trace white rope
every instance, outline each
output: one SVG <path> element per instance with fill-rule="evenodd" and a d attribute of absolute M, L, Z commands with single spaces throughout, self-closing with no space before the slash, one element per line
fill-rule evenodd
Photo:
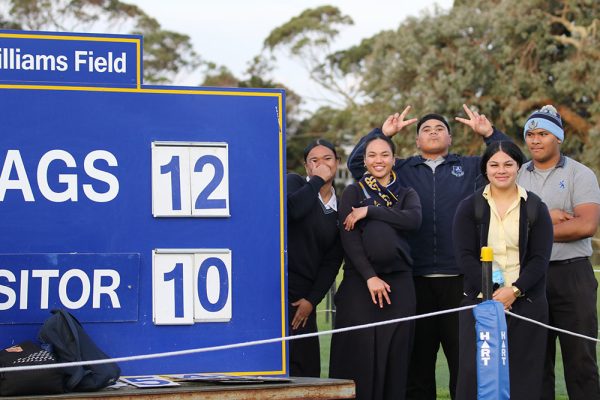
<path fill-rule="evenodd" d="M 89 365 L 101 364 L 113 362 L 123 362 L 175 356 L 207 352 L 259 345 L 302 339 L 322 335 L 345 332 L 367 328 L 380 326 L 419 319 L 471 309 L 476 305 L 471 305 L 453 309 L 449 309 L 430 313 L 366 324 L 312 333 L 268 339 L 251 341 L 211 347 L 148 354 L 107 359 L 50 364 L 0 368 L 0 372 L 19 371 L 56 368 Z"/>
<path fill-rule="evenodd" d="M 88 365 L 102 364 L 114 362 L 124 362 L 184 355 L 224 350 L 258 345 L 269 344 L 285 341 L 298 340 L 311 337 L 351 331 L 403 322 L 472 309 L 477 305 L 471 305 L 462 307 L 395 319 L 337 329 L 284 337 L 244 342 L 226 345 L 158 353 L 112 358 L 106 359 L 39 365 L 35 365 L 16 367 L 8 367 L 0 368 L 0 372 L 35 370 Z M 557 328 L 505 310 L 506 314 L 538 325 L 548 329 L 593 341 L 600 342 L 600 340 L 580 334 Z"/>
<path fill-rule="evenodd" d="M 551 326 L 540 322 L 511 312 L 505 309 L 505 313 L 516 318 L 527 321 L 546 328 L 552 330 L 563 333 L 578 337 L 599 343 L 600 343 L 600 340 L 595 338 L 590 337 L 580 334 L 562 329 Z"/>

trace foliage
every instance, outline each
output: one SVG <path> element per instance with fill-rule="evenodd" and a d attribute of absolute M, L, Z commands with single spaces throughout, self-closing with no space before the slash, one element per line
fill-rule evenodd
<path fill-rule="evenodd" d="M 204 80 L 201 84 L 201 86 L 226 87 L 237 87 L 240 81 L 227 67 L 223 66 L 218 66 L 210 62 L 207 66 L 207 72 Z"/>
<path fill-rule="evenodd" d="M 343 143 L 348 141 L 348 131 L 351 127 L 350 120 L 353 118 L 347 110 L 340 110 L 329 107 L 321 107 L 310 117 L 301 121 L 296 131 L 291 133 L 286 136 L 287 153 L 287 166 L 289 171 L 293 171 L 304 175 L 303 150 L 307 144 L 318 138 L 323 138 L 328 140 L 334 144 L 339 149 Z"/>
<path fill-rule="evenodd" d="M 175 81 L 178 74 L 195 69 L 200 65 L 200 57 L 194 52 L 189 36 L 175 32 L 162 29 L 157 20 L 151 17 L 138 7 L 118 0 L 0 0 L 0 29 L 11 29 L 81 32 L 117 32 L 144 35 L 144 79 L 146 83 L 169 83 Z"/>
<path fill-rule="evenodd" d="M 274 52 L 278 50 L 287 50 L 287 55 L 299 61 L 307 72 L 312 80 L 334 96 L 328 100 L 339 107 L 354 106 L 358 87 L 356 79 L 350 79 L 348 72 L 338 67 L 335 56 L 332 52 L 332 43 L 339 33 L 338 27 L 352 25 L 354 21 L 348 16 L 342 14 L 338 8 L 331 6 L 323 6 L 312 9 L 308 9 L 272 31 L 264 42 L 264 48 Z"/>
<path fill-rule="evenodd" d="M 300 105 L 302 101 L 301 97 L 282 83 L 277 82 L 269 78 L 273 68 L 269 60 L 263 56 L 259 55 L 254 57 L 252 61 L 250 62 L 246 71 L 247 79 L 243 79 L 236 77 L 226 66 L 219 66 L 212 63 L 207 64 L 206 76 L 202 86 L 232 87 L 249 88 L 280 88 L 285 89 L 286 135 L 290 136 L 294 134 L 298 128 L 300 120 Z"/>
<path fill-rule="evenodd" d="M 600 133 L 600 62 L 600 39 L 598 31 L 600 3 L 593 1 L 559 0 L 506 0 L 502 1 L 464 0 L 459 2 L 447 13 L 436 13 L 409 19 L 400 25 L 396 32 L 387 32 L 377 35 L 372 44 L 373 51 L 362 59 L 364 79 L 363 89 L 371 104 L 389 113 L 410 104 L 418 115 L 430 112 L 438 112 L 451 117 L 457 115 L 463 103 L 473 105 L 492 119 L 499 128 L 517 138 L 522 138 L 522 127 L 528 115 L 535 109 L 549 103 L 555 104 L 564 120 L 567 138 L 563 150 L 600 171 L 596 149 L 592 145 Z M 454 141 L 454 152 L 480 153 L 480 142 L 472 140 L 472 134 L 457 126 Z M 412 137 L 403 144 L 412 146 Z"/>
<path fill-rule="evenodd" d="M 413 106 L 410 118 L 433 112 L 442 113 L 452 122 L 454 116 L 462 114 L 462 103 L 469 104 L 488 116 L 496 126 L 522 143 L 522 128 L 528 114 L 546 104 L 554 104 L 562 115 L 567 137 L 562 150 L 600 172 L 600 147 L 594 145 L 600 137 L 600 2 L 588 0 L 456 0 L 451 10 L 443 12 L 438 10 L 403 21 L 395 31 L 383 31 L 346 50 L 329 53 L 323 57 L 338 73 L 358 79 L 361 86 L 354 98 L 362 100 L 347 103 L 345 108 L 330 110 L 324 115 L 320 110 L 301 126 L 310 127 L 312 135 L 323 134 L 344 139 L 353 136 L 347 143 L 351 144 L 373 127 L 380 126 L 387 115 L 404 109 L 407 104 Z M 482 152 L 482 142 L 473 138 L 473 134 L 460 124 L 453 124 L 453 151 L 470 154 Z M 400 155 L 407 156 L 415 152 L 413 127 L 396 137 Z M 265 43 L 288 43 L 308 54 L 308 47 L 317 45 L 304 41 L 300 47 L 296 43 L 273 40 Z M 296 25 L 283 37 L 301 38 L 305 31 Z M 340 126 L 338 116 L 349 114 L 348 125 Z M 298 25 L 302 18 L 290 20 Z M 298 157 L 290 154 L 288 160 Z"/>

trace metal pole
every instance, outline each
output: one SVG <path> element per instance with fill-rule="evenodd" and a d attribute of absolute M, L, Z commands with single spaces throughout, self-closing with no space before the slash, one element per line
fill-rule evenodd
<path fill-rule="evenodd" d="M 492 271 L 493 251 L 492 247 L 482 247 L 481 250 L 482 272 L 482 292 L 484 301 L 492 299 L 493 291 Z"/>

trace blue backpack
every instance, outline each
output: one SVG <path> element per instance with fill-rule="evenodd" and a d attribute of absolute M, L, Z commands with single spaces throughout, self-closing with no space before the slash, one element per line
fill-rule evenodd
<path fill-rule="evenodd" d="M 51 345 L 58 362 L 73 362 L 90 360 L 105 359 L 109 358 L 93 341 L 87 334 L 77 319 L 69 313 L 63 310 L 52 310 L 52 314 L 44 323 L 39 333 L 38 337 L 41 342 Z M 67 391 L 95 391 L 115 383 L 119 377 L 121 372 L 117 363 L 110 363 L 68 367 L 62 369 L 66 376 L 65 387 Z"/>

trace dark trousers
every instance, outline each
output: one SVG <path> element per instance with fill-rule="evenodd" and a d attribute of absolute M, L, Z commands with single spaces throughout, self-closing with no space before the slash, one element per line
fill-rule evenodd
<path fill-rule="evenodd" d="M 320 348 L 318 336 L 308 338 L 289 341 L 289 354 L 290 376 L 303 377 L 320 377 Z M 305 327 L 301 327 L 296 330 L 292 330 L 291 323 L 297 308 L 290 305 L 288 308 L 288 318 L 290 322 L 289 331 L 291 336 L 296 335 L 317 332 L 316 309 L 310 314 Z"/>
<path fill-rule="evenodd" d="M 541 393 L 544 357 L 546 347 L 547 329 L 520 319 L 506 316 L 507 328 L 509 364 L 510 400 L 530 400 L 539 399 Z M 477 400 L 476 340 L 475 321 L 472 310 L 460 311 L 460 365 L 456 396 L 457 400 Z M 548 305 L 545 297 L 541 296 L 535 299 L 525 297 L 519 298 L 513 303 L 511 312 L 544 323 L 548 321 Z M 465 299 L 461 305 L 465 306 L 479 303 L 482 300 L 475 300 Z"/>
<path fill-rule="evenodd" d="M 452 313 L 443 315 L 416 320 L 415 336 L 409 370 L 406 398 L 412 400 L 436 400 L 436 379 L 435 375 L 437 354 L 441 344 L 447 360 L 450 378 L 449 383 L 449 390 L 452 398 L 455 398 L 455 394 L 458 370 L 459 336 L 458 313 Z M 417 306 L 417 314 L 421 314 L 459 307 L 463 294 L 463 276 L 450 276 L 448 277 L 414 277 Z"/>
<path fill-rule="evenodd" d="M 553 326 L 592 337 L 597 338 L 598 328 L 596 300 L 598 284 L 594 275 L 591 264 L 587 258 L 566 262 L 550 262 L 547 278 L 547 294 L 549 305 L 549 323 Z M 595 400 L 600 399 L 600 390 L 598 370 L 596 359 L 596 343 L 584 339 L 553 331 L 549 331 L 545 366 L 544 371 L 544 382 L 542 400 L 555 399 L 555 368 L 556 337 L 560 340 L 566 385 L 568 394 L 570 400 Z"/>
<path fill-rule="evenodd" d="M 400 323 L 392 324 L 334 334 L 332 337 L 330 359 L 330 378 L 353 379 L 356 386 L 356 400 L 404 400 L 406 391 L 406 380 L 414 328 L 412 320 Z M 392 303 L 381 308 L 373 303 L 365 281 L 359 274 L 353 271 L 345 271 L 343 280 L 336 294 L 336 328 L 340 328 L 394 319 L 414 315 L 415 301 L 412 275 L 409 271 L 378 275 L 391 286 L 390 299 Z"/>

